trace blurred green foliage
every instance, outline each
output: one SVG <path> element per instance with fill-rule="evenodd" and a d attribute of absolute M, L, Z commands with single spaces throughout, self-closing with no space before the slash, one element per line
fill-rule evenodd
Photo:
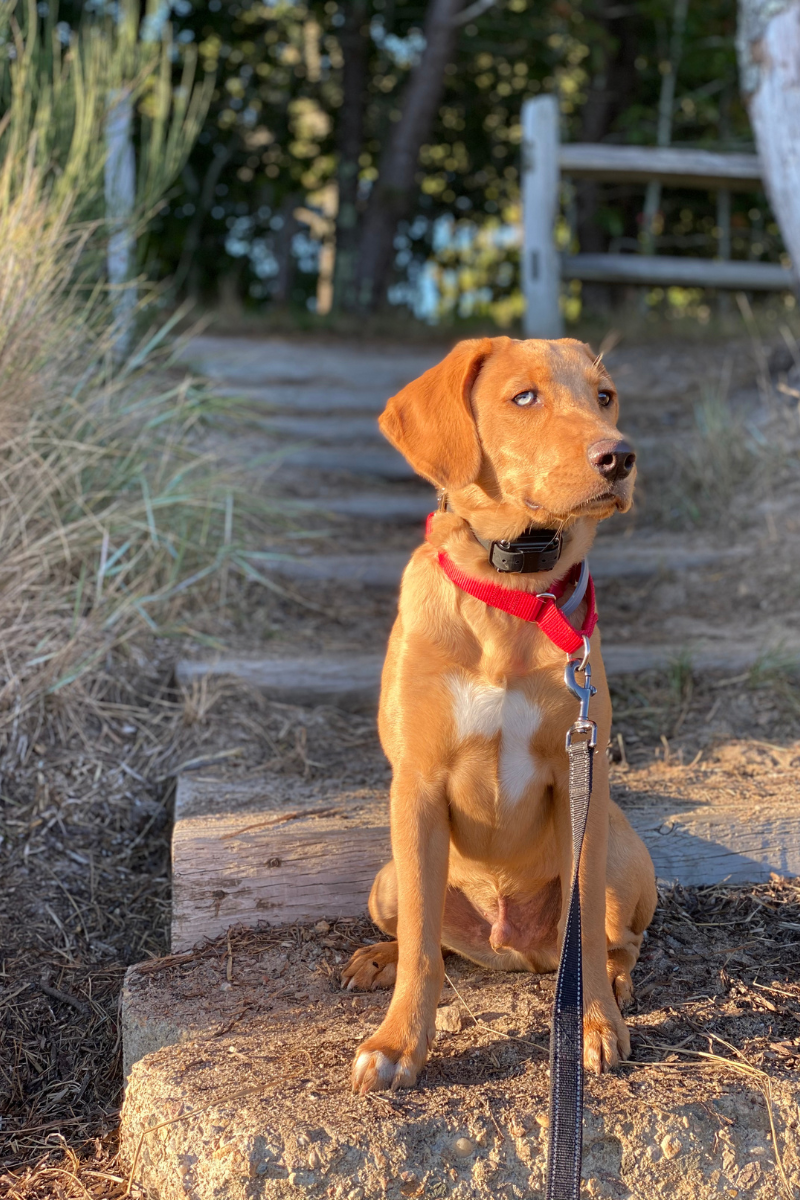
<path fill-rule="evenodd" d="M 668 62 L 673 0 L 501 0 L 461 28 L 434 126 L 419 158 L 415 211 L 397 230 L 395 277 L 388 296 L 426 319 L 490 314 L 503 326 L 520 314 L 518 254 L 520 106 L 527 97 L 553 90 L 560 96 L 564 140 L 654 144 L 661 81 Z M 318 302 L 320 257 L 332 242 L 338 128 L 342 99 L 342 31 L 349 0 L 173 0 L 147 19 L 170 19 L 177 51 L 197 47 L 200 66 L 217 78 L 208 119 L 178 184 L 141 245 L 142 267 L 207 303 L 292 306 L 312 312 Z M 726 149 L 751 149 L 751 133 L 738 92 L 735 50 L 736 0 L 692 0 L 677 81 L 672 141 L 679 144 Z M 359 196 L 366 202 L 391 125 L 400 116 L 404 85 L 420 54 L 425 4 L 368 0 L 364 27 L 368 53 L 363 145 L 359 158 Z M 635 250 L 640 242 L 643 188 L 638 186 L 565 183 L 559 239 L 565 248 Z M 713 256 L 720 252 L 717 200 L 713 193 L 665 189 L 655 229 L 658 252 Z M 763 195 L 735 194 L 731 222 L 733 257 L 778 260 L 783 246 Z M 701 308 L 702 294 L 675 289 L 650 295 L 651 302 Z M 97 11 L 97 3 L 61 5 L 62 17 L 73 21 Z M 567 299 L 568 316 L 575 316 L 582 302 L 576 288 Z"/>

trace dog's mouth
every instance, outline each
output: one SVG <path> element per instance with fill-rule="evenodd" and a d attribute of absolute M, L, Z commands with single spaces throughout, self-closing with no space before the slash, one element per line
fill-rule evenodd
<path fill-rule="evenodd" d="M 622 509 L 625 503 L 624 497 L 614 491 L 607 489 L 571 506 L 566 511 L 548 507 L 553 516 L 561 521 L 566 521 L 597 512 L 607 511 L 610 505 Z M 526 500 L 528 508 L 541 510 L 541 506 Z"/>
<path fill-rule="evenodd" d="M 571 505 L 566 509 L 556 508 L 549 504 L 543 505 L 529 499 L 524 500 L 526 507 L 541 514 L 548 512 L 555 518 L 561 521 L 566 521 L 597 513 L 603 513 L 608 514 L 611 507 L 625 512 L 629 504 L 629 498 L 625 493 L 625 488 L 607 487 L 583 500 Z"/>
<path fill-rule="evenodd" d="M 616 505 L 622 502 L 622 496 L 616 491 L 607 489 L 593 496 L 577 505 L 573 511 L 577 513 L 599 506 L 605 507 L 610 503 Z"/>

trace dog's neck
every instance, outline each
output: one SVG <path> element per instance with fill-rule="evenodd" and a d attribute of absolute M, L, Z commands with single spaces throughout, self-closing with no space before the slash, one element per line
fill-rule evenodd
<path fill-rule="evenodd" d="M 502 539 L 482 537 L 474 528 L 471 523 L 467 521 L 471 534 L 486 552 L 489 564 L 500 574 L 540 575 L 555 570 L 562 553 L 564 537 L 562 528 L 545 528 L 531 525 L 515 537 Z M 438 512 L 454 512 L 445 492 L 440 492 Z"/>
<path fill-rule="evenodd" d="M 492 547 L 498 547 L 494 554 L 496 561 L 503 555 L 517 554 L 516 545 L 524 540 L 528 531 L 508 541 L 483 537 L 475 528 L 467 515 L 460 515 L 446 502 L 432 518 L 428 540 L 437 548 L 444 549 L 460 569 L 478 578 L 500 582 L 506 587 L 541 593 L 547 591 L 554 582 L 566 576 L 574 565 L 582 561 L 593 542 L 596 522 L 584 518 L 559 531 L 532 529 L 546 545 L 553 546 L 555 532 L 559 540 L 546 558 L 539 549 L 527 547 L 527 561 L 522 561 L 523 571 L 518 568 L 519 559 L 504 570 L 492 562 Z"/>

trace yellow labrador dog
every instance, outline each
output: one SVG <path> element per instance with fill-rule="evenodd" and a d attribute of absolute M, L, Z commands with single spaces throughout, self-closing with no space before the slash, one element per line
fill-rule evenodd
<path fill-rule="evenodd" d="M 565 735 L 576 716 L 576 701 L 564 684 L 565 655 L 536 624 L 493 606 L 454 583 L 452 575 L 537 594 L 555 592 L 563 606 L 576 586 L 577 568 L 591 547 L 598 522 L 632 505 L 635 453 L 619 436 L 617 392 L 605 367 L 586 345 L 575 340 L 521 341 L 500 337 L 463 341 L 440 363 L 389 400 L 379 425 L 417 472 L 441 488 L 446 498 L 405 572 L 383 673 L 379 725 L 382 744 L 392 766 L 391 811 L 392 860 L 378 873 L 370 897 L 370 915 L 395 940 L 358 949 L 343 973 L 343 982 L 358 989 L 396 985 L 386 1018 L 358 1050 L 352 1072 L 355 1091 L 413 1086 L 430 1050 L 444 972 L 442 946 L 489 968 L 542 972 L 556 969 L 573 867 Z M 630 1040 L 619 1007 L 632 996 L 631 972 L 656 903 L 654 871 L 648 852 L 610 796 L 606 757 L 598 753 L 580 874 L 584 967 L 584 1063 L 592 1071 L 608 1070 L 629 1054 Z M 560 532 L 560 556 L 549 569 L 520 574 L 499 573 L 486 548 L 517 539 L 532 527 Z M 612 720 L 598 630 L 591 635 L 591 660 L 597 693 L 591 708 L 601 749 L 607 745 Z M 577 629 L 585 619 L 592 592 L 569 618 Z"/>

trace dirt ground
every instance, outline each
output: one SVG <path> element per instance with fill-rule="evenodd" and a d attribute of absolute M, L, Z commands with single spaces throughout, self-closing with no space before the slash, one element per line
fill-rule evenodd
<path fill-rule="evenodd" d="M 388 595 L 325 585 L 277 594 L 231 580 L 224 602 L 212 595 L 192 613 L 185 641 L 153 643 L 151 655 L 130 664 L 130 701 L 67 745 L 51 746 L 32 737 L 26 765 L 2 778 L 0 863 L 3 903 L 0 919 L 0 1196 L 119 1196 L 126 1180 L 115 1156 L 121 1082 L 117 1004 L 125 967 L 167 951 L 171 801 L 175 774 L 234 749 L 224 769 L 242 777 L 264 768 L 362 786 L 385 786 L 389 776 L 369 717 L 273 704 L 228 681 L 199 685 L 183 696 L 173 686 L 176 654 L 217 647 L 293 649 L 380 648 L 390 627 L 395 601 Z M 617 680 L 611 753 L 615 798 L 665 784 L 699 797 L 712 781 L 758 800 L 766 790 L 795 796 L 800 752 L 800 694 L 796 664 L 780 653 L 780 630 L 800 632 L 795 565 L 800 559 L 794 450 L 799 432 L 795 400 L 782 392 L 764 404 L 751 348 L 744 340 L 723 346 L 618 347 L 609 357 L 629 414 L 622 423 L 643 446 L 642 498 L 627 528 L 697 534 L 742 551 L 743 558 L 684 576 L 665 571 L 648 579 L 608 581 L 599 588 L 601 628 L 608 641 L 668 642 L 676 649 L 672 670 Z M 665 1087 L 708 1087 L 699 1052 L 712 1053 L 763 1072 L 735 1085 L 763 1098 L 763 1078 L 791 1083 L 800 1057 L 800 892 L 792 882 L 664 894 L 636 978 L 634 1061 L 664 1062 Z M 509 1073 L 534 1060 L 516 1035 L 544 1044 L 551 979 L 526 982 L 533 1007 L 510 1040 L 466 1023 L 450 1053 L 438 1056 L 425 1085 L 445 1077 L 463 1086 L 471 1071 Z M 680 649 L 697 629 L 747 630 L 774 621 L 776 651 L 748 673 L 696 673 Z M 370 535 L 366 523 L 342 522 L 311 546 L 332 553 Z M 713 420 L 719 380 L 728 381 L 728 415 L 739 432 L 728 447 Z M 636 1070 L 628 1067 L 611 1083 L 591 1084 L 624 1103 L 627 1088 L 636 1091 Z M 323 958 L 334 972 L 355 931 L 337 928 Z M 703 492 L 703 462 L 716 464 L 720 485 Z M 302 952 L 305 933 L 292 929 L 262 935 L 293 940 Z M 419 532 L 399 529 L 392 544 L 412 548 Z M 771 379 L 791 379 L 791 366 L 774 366 Z M 711 432 L 698 425 L 698 404 L 704 408 Z M 748 1190 L 730 1179 L 727 1194 Z M 693 458 L 698 443 L 707 458 Z"/>

